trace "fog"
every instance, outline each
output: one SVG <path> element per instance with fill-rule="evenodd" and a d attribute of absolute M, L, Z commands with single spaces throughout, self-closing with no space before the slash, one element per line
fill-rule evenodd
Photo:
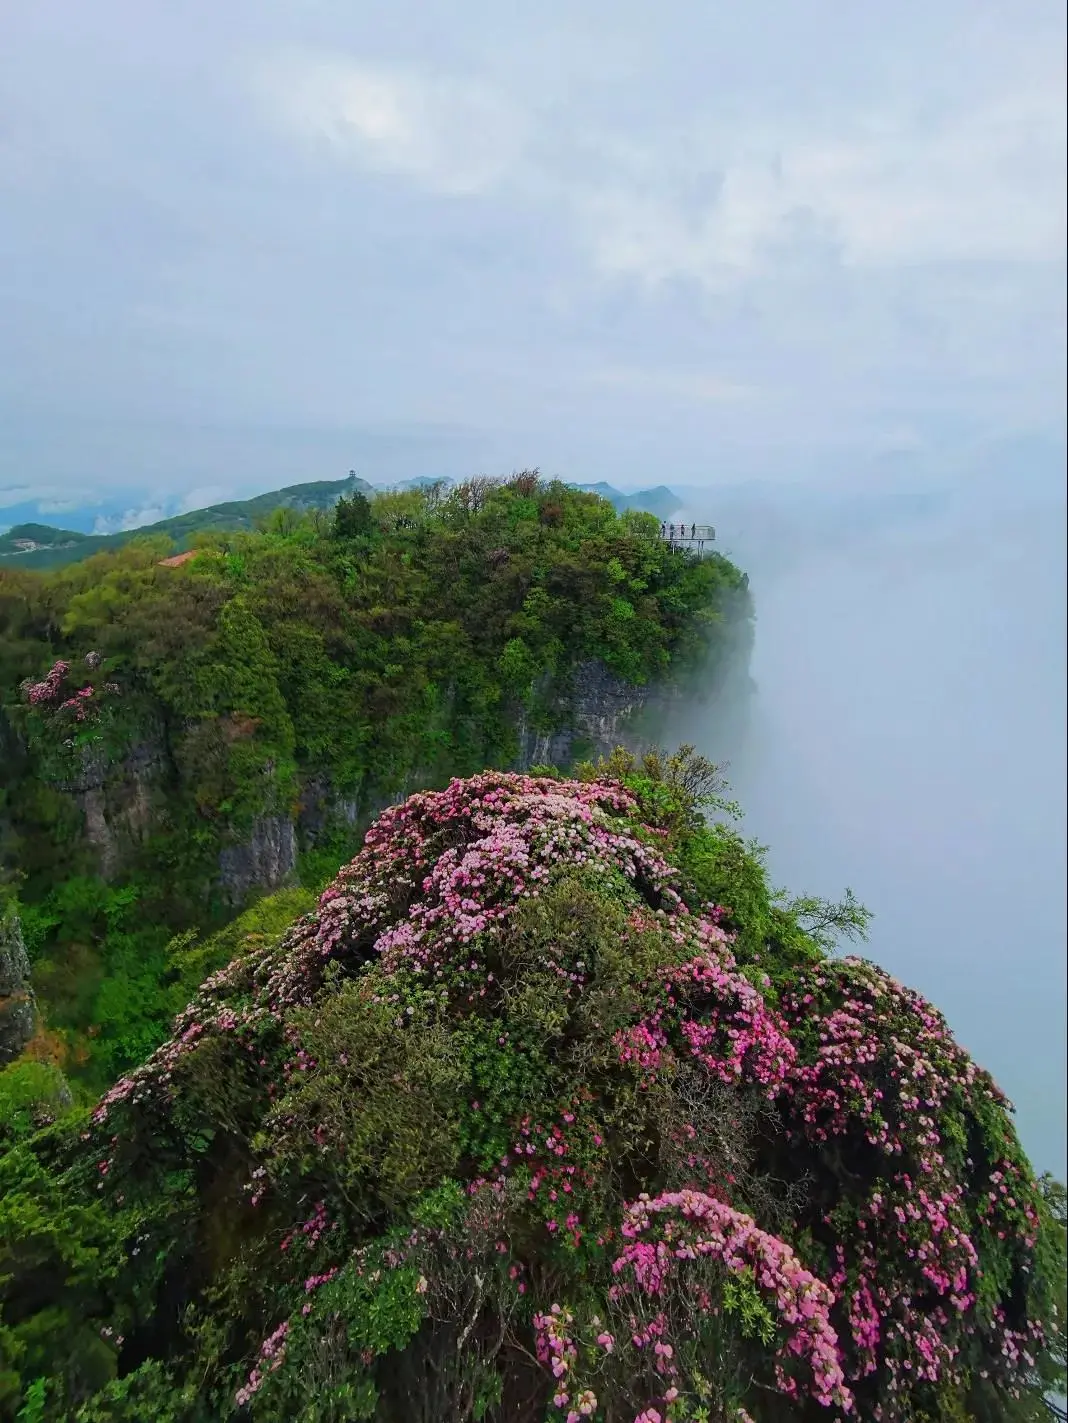
<path fill-rule="evenodd" d="M 774 883 L 836 899 L 848 885 L 876 915 L 864 953 L 942 1008 L 956 1034 L 1016 1103 L 1019 1130 L 1037 1166 L 1063 1174 L 1065 1165 L 1065 711 L 1065 506 L 1059 474 L 1056 484 L 1023 497 L 1011 487 L 903 503 L 899 519 L 859 520 L 850 501 L 821 498 L 818 522 L 771 503 L 725 511 L 720 539 L 750 573 L 758 617 L 752 671 L 756 687 L 743 739 L 725 745 L 721 712 L 691 708 L 673 733 L 722 763 L 746 814 L 746 830 L 767 846 Z"/>

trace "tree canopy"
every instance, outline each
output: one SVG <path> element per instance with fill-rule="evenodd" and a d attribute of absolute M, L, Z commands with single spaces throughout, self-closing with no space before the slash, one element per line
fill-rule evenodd
<path fill-rule="evenodd" d="M 347 493 L 332 512 L 279 509 L 255 531 L 200 532 L 195 557 L 173 566 L 168 539 L 155 535 L 45 575 L 0 569 L 0 893 L 17 898 L 53 1047 L 70 1069 L 99 1089 L 158 1042 L 180 1005 L 167 948 L 174 935 L 219 926 L 243 907 L 249 893 L 289 878 L 316 889 L 354 849 L 375 811 L 407 791 L 516 761 L 523 737 L 565 726 L 575 675 L 593 663 L 631 684 L 700 678 L 711 693 L 731 661 L 746 658 L 751 606 L 740 572 L 722 556 L 699 560 L 665 549 L 652 516 L 617 512 L 604 500 L 528 473 L 504 483 L 477 479 L 448 492 L 435 488 L 375 497 Z M 264 825 L 260 840 L 276 861 L 264 885 L 260 866 L 225 874 Z"/>

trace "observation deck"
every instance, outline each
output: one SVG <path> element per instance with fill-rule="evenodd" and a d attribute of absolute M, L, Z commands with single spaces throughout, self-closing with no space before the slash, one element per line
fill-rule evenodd
<path fill-rule="evenodd" d="M 659 527 L 659 537 L 671 547 L 696 553 L 700 555 L 712 552 L 711 545 L 715 542 L 716 534 L 714 526 L 709 524 L 662 521 Z"/>

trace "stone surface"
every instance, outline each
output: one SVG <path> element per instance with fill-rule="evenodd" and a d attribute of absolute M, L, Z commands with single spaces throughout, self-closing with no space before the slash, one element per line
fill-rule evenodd
<path fill-rule="evenodd" d="M 0 913 L 0 1066 L 16 1058 L 33 1035 L 36 1015 L 35 1002 L 30 983 L 30 966 L 17 914 L 10 908 Z"/>
<path fill-rule="evenodd" d="M 637 686 L 622 680 L 597 660 L 580 663 L 572 675 L 570 686 L 560 697 L 558 729 L 546 733 L 531 726 L 525 713 L 518 724 L 520 748 L 516 763 L 518 770 L 541 764 L 566 767 L 578 753 L 596 759 L 622 745 L 634 751 L 648 749 L 654 739 L 650 728 L 664 717 L 679 693 L 671 684 Z"/>
<path fill-rule="evenodd" d="M 121 760 L 112 761 L 97 747 L 89 747 L 83 751 L 77 773 L 69 780 L 56 786 L 74 796 L 84 814 L 85 838 L 97 852 L 99 874 L 108 881 L 121 871 L 128 846 L 142 841 L 152 830 L 154 823 L 153 791 L 165 768 L 166 760 L 162 737 L 154 735 L 130 745 Z"/>
<path fill-rule="evenodd" d="M 297 860 L 297 843 L 294 823 L 289 817 L 269 816 L 255 820 L 250 836 L 245 843 L 224 848 L 220 853 L 220 879 L 226 897 L 235 905 L 243 902 L 254 889 L 272 891 L 292 882 Z"/>

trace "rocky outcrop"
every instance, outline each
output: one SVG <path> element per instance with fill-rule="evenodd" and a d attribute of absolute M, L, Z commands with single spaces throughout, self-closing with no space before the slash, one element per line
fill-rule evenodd
<path fill-rule="evenodd" d="M 574 670 L 566 686 L 553 696 L 554 730 L 541 731 L 524 712 L 518 724 L 519 751 L 514 768 L 526 769 L 543 763 L 566 767 L 579 757 L 607 755 L 620 744 L 637 751 L 649 748 L 680 692 L 672 685 L 637 686 L 623 681 L 598 661 L 586 661 Z M 310 777 L 302 786 L 296 820 L 281 816 L 261 817 L 245 843 L 225 848 L 220 855 L 220 881 L 225 897 L 236 906 L 257 890 L 272 891 L 292 881 L 299 845 L 313 845 L 341 821 L 352 829 L 426 783 L 417 774 L 392 794 L 380 796 L 370 793 L 358 798 L 338 793 L 325 774 Z"/>
<path fill-rule="evenodd" d="M 579 760 L 607 755 L 620 744 L 638 753 L 666 739 L 675 711 L 684 701 L 682 689 L 673 681 L 636 686 L 622 679 L 596 659 L 579 663 L 557 682 L 538 687 L 541 716 L 522 710 L 517 722 L 518 750 L 512 768 L 524 770 L 543 763 L 565 768 Z M 52 783 L 75 801 L 82 812 L 84 842 L 94 849 L 97 872 L 106 880 L 119 877 L 130 862 L 132 849 L 165 824 L 166 787 L 182 777 L 182 766 L 168 753 L 164 728 L 145 719 L 134 740 L 118 756 L 97 743 L 80 750 L 76 765 Z M 323 843 L 340 824 L 355 830 L 380 811 L 428 783 L 414 766 L 402 785 L 386 793 L 365 786 L 357 797 L 334 788 L 327 769 L 303 781 L 294 815 L 278 794 L 269 796 L 246 838 L 218 850 L 216 883 L 226 901 L 236 908 L 255 893 L 271 892 L 293 882 L 299 848 Z"/>
<path fill-rule="evenodd" d="M 226 898 L 234 905 L 244 902 L 253 890 L 260 889 L 270 892 L 292 882 L 297 862 L 297 840 L 293 820 L 284 816 L 266 816 L 255 820 L 248 840 L 242 844 L 225 847 L 220 853 L 219 860 L 221 885 Z"/>
<path fill-rule="evenodd" d="M 568 688 L 559 695 L 555 730 L 539 730 L 523 712 L 518 727 L 520 747 L 515 767 L 524 770 L 536 765 L 569 766 L 579 755 L 596 759 L 622 745 L 636 751 L 648 748 L 656 739 L 656 731 L 682 693 L 673 684 L 636 685 L 619 678 L 599 661 L 587 661 L 574 668 Z"/>
<path fill-rule="evenodd" d="M 18 917 L 12 907 L 0 912 L 0 1067 L 16 1058 L 33 1035 L 36 1015 L 34 997 L 30 983 L 30 966 Z"/>
<path fill-rule="evenodd" d="M 327 775 L 321 774 L 309 777 L 302 787 L 298 812 L 297 825 L 301 840 L 313 844 L 331 827 L 340 821 L 351 828 L 359 822 L 362 808 L 360 800 L 352 796 L 338 794 Z"/>
<path fill-rule="evenodd" d="M 88 747 L 83 753 L 76 773 L 58 786 L 76 799 L 84 815 L 85 839 L 97 852 L 99 873 L 106 880 L 113 878 L 122 868 L 125 846 L 143 840 L 152 830 L 155 819 L 153 787 L 165 769 L 166 759 L 161 736 L 151 736 L 132 744 L 120 761 L 111 760 L 98 747 Z"/>

